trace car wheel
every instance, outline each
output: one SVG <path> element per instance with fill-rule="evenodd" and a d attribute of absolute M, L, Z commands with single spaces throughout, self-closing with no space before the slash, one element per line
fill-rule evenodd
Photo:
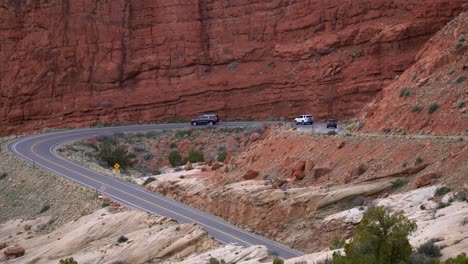
<path fill-rule="evenodd" d="M 210 121 L 209 124 L 210 126 L 214 125 L 213 121 Z"/>
<path fill-rule="evenodd" d="M 191 124 L 194 126 L 197 126 L 197 122 L 193 121 Z"/>
<path fill-rule="evenodd" d="M 299 125 L 299 122 L 296 122 L 296 125 Z"/>

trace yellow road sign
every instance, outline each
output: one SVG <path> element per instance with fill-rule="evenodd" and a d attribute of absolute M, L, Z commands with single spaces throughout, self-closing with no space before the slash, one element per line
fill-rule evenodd
<path fill-rule="evenodd" d="M 119 170 L 120 166 L 117 162 L 114 166 L 116 172 Z"/>

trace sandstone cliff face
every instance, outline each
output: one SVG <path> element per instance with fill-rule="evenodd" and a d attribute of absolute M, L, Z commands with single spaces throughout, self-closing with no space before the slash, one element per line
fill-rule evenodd
<path fill-rule="evenodd" d="M 198 0 L 190 1 L 142 0 L 84 1 L 58 0 L 42 1 L 6 0 L 0 4 L 0 118 L 1 134 L 53 127 L 92 125 L 100 123 L 124 123 L 187 118 L 198 112 L 216 111 L 226 118 L 262 118 L 310 112 L 319 117 L 330 115 L 345 117 L 354 115 L 397 75 L 409 67 L 420 47 L 448 21 L 461 12 L 463 0 L 437 1 L 368 0 L 364 1 L 290 1 L 278 0 L 266 2 L 257 0 L 233 1 Z"/>

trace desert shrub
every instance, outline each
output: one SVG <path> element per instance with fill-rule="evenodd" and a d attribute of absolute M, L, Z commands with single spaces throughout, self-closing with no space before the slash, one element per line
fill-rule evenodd
<path fill-rule="evenodd" d="M 466 253 L 462 253 L 458 255 L 454 258 L 450 258 L 445 261 L 445 264 L 468 264 L 468 256 L 467 258 Z"/>
<path fill-rule="evenodd" d="M 402 167 L 406 168 L 409 164 L 407 161 L 404 161 L 402 165 Z"/>
<path fill-rule="evenodd" d="M 365 203 L 366 199 L 367 198 L 363 196 L 359 196 L 355 198 L 352 203 L 353 207 L 360 206 L 361 206 Z"/>
<path fill-rule="evenodd" d="M 328 136 L 332 136 L 337 135 L 337 132 L 335 131 L 328 131 L 327 134 Z"/>
<path fill-rule="evenodd" d="M 143 158 L 145 161 L 149 161 L 149 160 L 153 159 L 154 155 L 153 157 L 153 154 L 149 153 L 145 153 L 143 156 Z"/>
<path fill-rule="evenodd" d="M 123 243 L 128 241 L 128 238 L 122 235 L 122 236 L 119 237 L 117 241 L 119 243 Z"/>
<path fill-rule="evenodd" d="M 94 151 L 98 151 L 98 146 L 96 144 L 89 142 L 84 141 L 81 141 L 77 142 L 77 145 L 79 145 L 89 148 L 93 149 Z"/>
<path fill-rule="evenodd" d="M 461 102 L 460 100 L 457 104 L 457 108 L 459 109 L 464 107 L 465 106 L 465 102 L 463 99 Z"/>
<path fill-rule="evenodd" d="M 275 66 L 275 61 L 270 61 L 267 65 L 268 67 L 272 67 Z"/>
<path fill-rule="evenodd" d="M 223 259 L 219 260 L 213 257 L 212 256 L 209 260 L 209 264 L 225 264 L 225 261 Z"/>
<path fill-rule="evenodd" d="M 110 203 L 108 201 L 104 200 L 101 204 L 101 206 L 102 208 L 110 206 Z"/>
<path fill-rule="evenodd" d="M 44 205 L 41 209 L 39 213 L 40 214 L 41 214 L 49 210 L 50 209 L 50 205 Z"/>
<path fill-rule="evenodd" d="M 114 166 L 114 164 L 118 163 L 122 169 L 126 169 L 127 163 L 130 158 L 130 157 L 126 148 L 124 145 L 115 145 L 108 141 L 105 141 L 99 145 L 98 158 L 104 161 L 110 166 Z"/>
<path fill-rule="evenodd" d="M 0 173 L 0 180 L 1 180 L 7 177 L 8 175 L 9 174 L 5 172 L 1 172 L 3 173 Z"/>
<path fill-rule="evenodd" d="M 404 215 L 403 211 L 399 211 L 392 213 L 384 207 L 376 207 L 368 210 L 364 215 L 361 222 L 358 226 L 352 242 L 345 245 L 345 257 L 338 253 L 334 253 L 333 258 L 333 263 L 337 264 L 350 263 L 354 264 L 371 263 L 387 264 L 400 263 L 405 263 L 409 262 L 412 250 L 407 237 L 417 229 L 415 222 L 410 220 Z"/>
<path fill-rule="evenodd" d="M 175 133 L 175 137 L 179 139 L 186 137 L 188 137 L 192 135 L 192 131 L 184 130 L 179 130 Z"/>
<path fill-rule="evenodd" d="M 153 175 L 160 175 L 161 173 L 160 169 L 159 168 L 155 168 L 152 172 Z"/>
<path fill-rule="evenodd" d="M 227 154 L 228 154 L 226 150 L 221 150 L 223 151 L 218 152 L 217 160 L 220 162 L 224 162 L 226 160 Z"/>
<path fill-rule="evenodd" d="M 358 131 L 364 127 L 365 123 L 366 122 L 359 122 L 356 127 L 356 131 L 357 129 Z"/>
<path fill-rule="evenodd" d="M 203 162 L 204 160 L 204 156 L 203 152 L 202 152 L 198 150 L 193 150 L 193 149 L 189 151 L 189 153 L 188 157 L 184 158 L 183 163 L 187 163 L 189 160 L 192 163 Z"/>
<path fill-rule="evenodd" d="M 421 204 L 420 207 L 421 210 L 426 210 L 426 208 L 424 204 Z"/>
<path fill-rule="evenodd" d="M 327 257 L 327 258 L 314 262 L 313 264 L 333 264 L 333 259 L 331 259 Z M 307 264 L 306 262 L 305 264 Z"/>
<path fill-rule="evenodd" d="M 450 203 L 439 202 L 437 205 L 437 209 L 440 209 L 450 206 Z"/>
<path fill-rule="evenodd" d="M 405 87 L 401 89 L 400 92 L 399 96 L 400 98 L 402 97 L 406 97 L 410 95 L 412 90 L 412 87 Z"/>
<path fill-rule="evenodd" d="M 463 34 L 461 34 L 458 40 L 458 42 L 464 42 L 465 40 L 465 35 Z"/>
<path fill-rule="evenodd" d="M 96 140 L 99 142 L 109 142 L 113 144 L 115 143 L 114 140 L 113 136 L 109 135 L 107 135 L 103 134 L 105 135 L 100 135 L 96 136 Z"/>
<path fill-rule="evenodd" d="M 60 258 L 59 264 L 78 264 L 78 263 L 76 260 L 75 261 L 73 257 L 69 257 L 71 258 L 61 259 Z"/>
<path fill-rule="evenodd" d="M 429 257 L 436 258 L 441 257 L 442 255 L 440 249 L 440 247 L 436 245 L 434 240 L 432 239 L 425 243 L 419 246 L 420 247 L 416 250 L 419 254 L 423 254 Z"/>
<path fill-rule="evenodd" d="M 436 103 L 432 103 L 429 107 L 428 109 L 428 113 L 431 114 L 435 112 L 440 106 Z"/>
<path fill-rule="evenodd" d="M 390 128 L 383 128 L 382 131 L 384 134 L 389 134 L 390 133 L 392 129 Z"/>
<path fill-rule="evenodd" d="M 177 147 L 176 143 L 172 142 L 169 144 L 169 147 L 172 149 L 178 148 Z"/>
<path fill-rule="evenodd" d="M 334 236 L 331 241 L 330 244 L 330 249 L 334 250 L 335 249 L 343 248 L 345 245 L 346 244 L 344 239 L 339 238 L 341 237 Z"/>
<path fill-rule="evenodd" d="M 175 150 L 171 152 L 168 157 L 170 163 L 172 167 L 176 167 L 182 165 L 182 158 L 178 151 Z"/>
<path fill-rule="evenodd" d="M 418 156 L 415 161 L 415 165 L 418 165 L 422 163 L 423 161 L 423 159 L 419 156 Z"/>
<path fill-rule="evenodd" d="M 126 137 L 125 133 L 121 132 L 117 132 L 113 134 L 113 137 L 116 138 L 125 138 Z"/>
<path fill-rule="evenodd" d="M 455 69 L 449 69 L 448 74 L 450 74 L 450 75 L 455 73 Z"/>
<path fill-rule="evenodd" d="M 282 259 L 277 257 L 277 258 L 274 259 L 273 264 L 284 264 L 284 260 L 282 260 Z"/>
<path fill-rule="evenodd" d="M 356 123 L 352 122 L 352 123 L 346 125 L 345 128 L 345 129 L 350 131 L 354 129 L 356 127 Z"/>
<path fill-rule="evenodd" d="M 411 112 L 418 112 L 418 113 L 423 109 L 418 105 L 416 105 L 411 108 Z"/>
<path fill-rule="evenodd" d="M 237 69 L 237 68 L 240 63 L 238 61 L 234 61 L 230 63 L 229 63 L 228 67 L 230 70 L 234 70 Z"/>
<path fill-rule="evenodd" d="M 456 193 L 455 198 L 455 200 L 460 201 L 460 202 L 467 201 L 467 191 L 458 191 L 460 192 Z"/>
<path fill-rule="evenodd" d="M 397 190 L 401 188 L 407 184 L 408 184 L 409 181 L 405 179 L 398 179 L 392 183 L 392 188 L 393 190 Z"/>
<path fill-rule="evenodd" d="M 143 185 L 146 185 L 156 180 L 154 177 L 149 177 L 144 181 Z"/>
<path fill-rule="evenodd" d="M 435 192 L 435 195 L 438 196 L 442 196 L 450 192 L 451 190 L 451 188 L 446 186 L 442 186 L 444 187 L 437 188 Z"/>
<path fill-rule="evenodd" d="M 155 138 L 159 136 L 160 132 L 158 131 L 148 131 L 147 133 L 146 131 L 145 137 L 150 138 Z"/>
<path fill-rule="evenodd" d="M 466 76 L 461 76 L 457 78 L 456 82 L 460 84 L 460 83 L 464 82 L 467 78 Z"/>

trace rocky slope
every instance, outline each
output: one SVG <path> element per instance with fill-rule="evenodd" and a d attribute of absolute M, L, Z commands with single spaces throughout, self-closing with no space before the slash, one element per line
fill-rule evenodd
<path fill-rule="evenodd" d="M 364 131 L 380 132 L 384 130 L 388 132 L 402 131 L 417 133 L 443 135 L 467 135 L 468 101 L 468 40 L 468 11 L 463 13 L 449 23 L 426 43 L 416 57 L 416 63 L 408 69 L 393 83 L 382 90 L 376 100 L 363 109 L 361 119 L 365 121 Z"/>
<path fill-rule="evenodd" d="M 321 118 L 327 115 L 342 117 L 353 116 L 383 88 L 412 64 L 418 51 L 431 36 L 462 11 L 464 0 L 439 1 L 384 0 L 348 1 L 259 1 L 225 2 L 204 0 L 190 1 L 95 1 L 3 1 L 0 6 L 0 118 L 1 134 L 35 130 L 47 127 L 71 127 L 109 123 L 129 123 L 186 118 L 197 112 L 216 111 L 226 118 L 263 118 L 311 112 Z"/>

